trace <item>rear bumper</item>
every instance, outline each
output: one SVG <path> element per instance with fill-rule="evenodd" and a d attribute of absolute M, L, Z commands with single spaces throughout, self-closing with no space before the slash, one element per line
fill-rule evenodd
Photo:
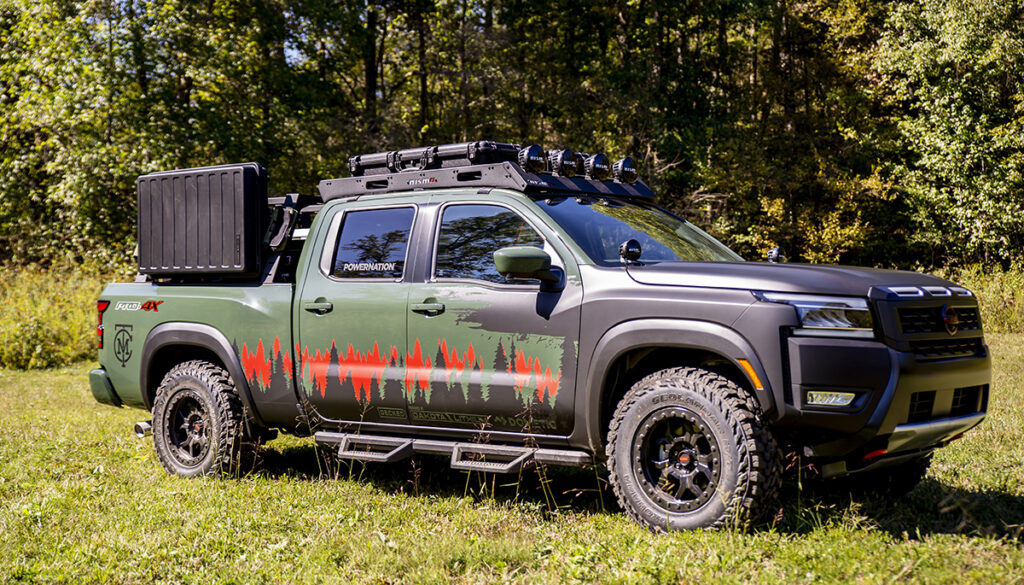
<path fill-rule="evenodd" d="M 105 369 L 100 368 L 89 371 L 89 381 L 93 396 L 98 402 L 114 406 L 120 407 L 122 402 L 116 393 Z"/>

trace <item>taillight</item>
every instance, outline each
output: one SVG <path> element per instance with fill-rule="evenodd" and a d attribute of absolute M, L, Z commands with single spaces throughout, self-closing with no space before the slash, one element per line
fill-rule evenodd
<path fill-rule="evenodd" d="M 109 301 L 101 300 L 97 301 L 98 317 L 97 333 L 98 339 L 98 345 L 99 349 L 103 349 L 103 334 L 104 330 L 103 323 L 103 313 L 108 307 L 110 303 Z"/>

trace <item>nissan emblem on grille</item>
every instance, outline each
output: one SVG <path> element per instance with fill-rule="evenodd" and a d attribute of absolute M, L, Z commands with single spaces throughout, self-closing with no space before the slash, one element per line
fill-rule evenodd
<path fill-rule="evenodd" d="M 954 308 L 948 305 L 944 305 L 941 310 L 940 314 L 946 330 L 949 335 L 954 335 L 957 333 L 959 325 L 959 318 Z"/>

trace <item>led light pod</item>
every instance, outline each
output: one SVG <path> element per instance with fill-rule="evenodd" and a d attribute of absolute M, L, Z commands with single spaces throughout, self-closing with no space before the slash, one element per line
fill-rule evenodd
<path fill-rule="evenodd" d="M 563 150 L 554 150 L 549 152 L 548 157 L 548 166 L 551 172 L 559 176 L 567 177 L 571 177 L 575 176 L 577 164 L 576 155 L 571 149 L 565 149 Z"/>
<path fill-rule="evenodd" d="M 518 161 L 520 166 L 525 170 L 532 173 L 540 173 L 545 171 L 546 167 L 546 162 L 543 149 L 538 145 L 534 144 L 525 147 L 520 150 L 518 154 Z"/>
<path fill-rule="evenodd" d="M 598 153 L 587 158 L 584 164 L 584 173 L 586 178 L 594 180 L 604 180 L 608 178 L 611 170 L 608 159 L 605 155 Z"/>
<path fill-rule="evenodd" d="M 638 178 L 638 174 L 632 157 L 626 157 L 616 161 L 612 167 L 612 173 L 616 181 L 623 183 L 627 183 L 631 184 L 636 182 Z"/>

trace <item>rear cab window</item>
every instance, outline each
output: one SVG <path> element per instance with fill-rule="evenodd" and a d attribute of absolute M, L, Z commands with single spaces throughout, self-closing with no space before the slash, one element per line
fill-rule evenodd
<path fill-rule="evenodd" d="M 400 207 L 348 211 L 344 213 L 335 243 L 329 273 L 331 277 L 341 279 L 383 279 L 392 280 L 401 279 L 404 273 L 407 256 L 409 237 L 415 213 L 414 207 L 404 206 Z"/>

